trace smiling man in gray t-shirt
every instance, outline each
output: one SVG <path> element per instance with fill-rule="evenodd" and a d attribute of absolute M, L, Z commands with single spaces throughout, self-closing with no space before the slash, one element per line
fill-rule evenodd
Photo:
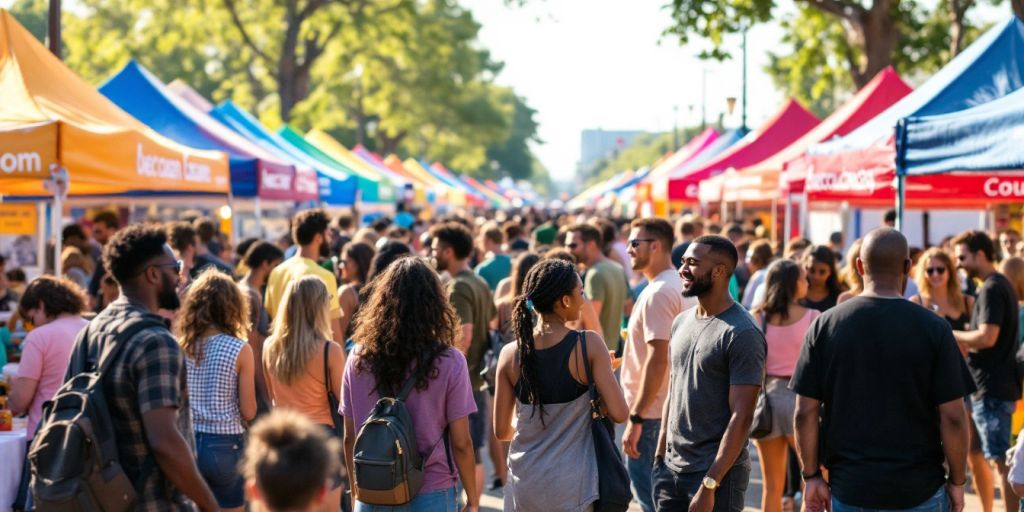
<path fill-rule="evenodd" d="M 750 466 L 746 448 L 758 393 L 765 371 L 766 344 L 763 336 L 748 313 L 729 296 L 728 284 L 738 260 L 737 249 L 726 239 L 715 236 L 698 237 L 687 249 L 680 269 L 684 296 L 697 297 L 699 305 L 684 312 L 673 323 L 670 345 L 670 390 L 663 417 L 657 460 L 652 474 L 654 499 L 658 510 L 739 511 L 743 509 L 745 492 L 749 481 Z"/>

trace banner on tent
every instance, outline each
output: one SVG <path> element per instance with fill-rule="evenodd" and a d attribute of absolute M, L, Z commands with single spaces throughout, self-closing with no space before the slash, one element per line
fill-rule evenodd
<path fill-rule="evenodd" d="M 48 122 L 7 131 L 3 130 L 3 135 L 0 139 L 0 181 L 6 178 L 13 179 L 44 179 L 49 177 L 49 170 L 50 166 L 57 163 L 57 138 L 58 124 L 53 122 Z"/>
<path fill-rule="evenodd" d="M 37 228 L 38 216 L 36 204 L 0 204 L 0 235 L 35 235 Z"/>

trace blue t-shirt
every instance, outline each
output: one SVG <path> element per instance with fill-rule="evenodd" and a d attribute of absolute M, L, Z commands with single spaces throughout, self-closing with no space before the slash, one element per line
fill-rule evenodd
<path fill-rule="evenodd" d="M 512 268 L 511 258 L 506 255 L 495 255 L 476 266 L 475 273 L 485 280 L 493 293 L 501 280 L 510 276 Z"/>

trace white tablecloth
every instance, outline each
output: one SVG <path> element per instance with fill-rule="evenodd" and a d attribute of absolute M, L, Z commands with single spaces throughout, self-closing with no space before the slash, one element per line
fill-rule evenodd
<path fill-rule="evenodd" d="M 4 468 L 0 473 L 0 512 L 9 512 L 16 495 L 21 476 L 21 472 L 26 450 L 27 441 L 25 427 L 8 432 L 0 432 L 0 463 L 4 464 Z"/>

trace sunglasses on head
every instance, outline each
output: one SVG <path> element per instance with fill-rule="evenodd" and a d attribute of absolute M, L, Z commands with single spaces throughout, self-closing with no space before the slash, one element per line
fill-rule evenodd
<path fill-rule="evenodd" d="M 656 240 L 654 239 L 633 239 L 628 241 L 628 243 L 630 247 L 635 249 L 639 247 L 641 243 L 648 243 Z"/>
<path fill-rule="evenodd" d="M 943 275 L 947 272 L 945 267 L 931 267 L 926 269 L 926 273 L 929 275 Z"/>

